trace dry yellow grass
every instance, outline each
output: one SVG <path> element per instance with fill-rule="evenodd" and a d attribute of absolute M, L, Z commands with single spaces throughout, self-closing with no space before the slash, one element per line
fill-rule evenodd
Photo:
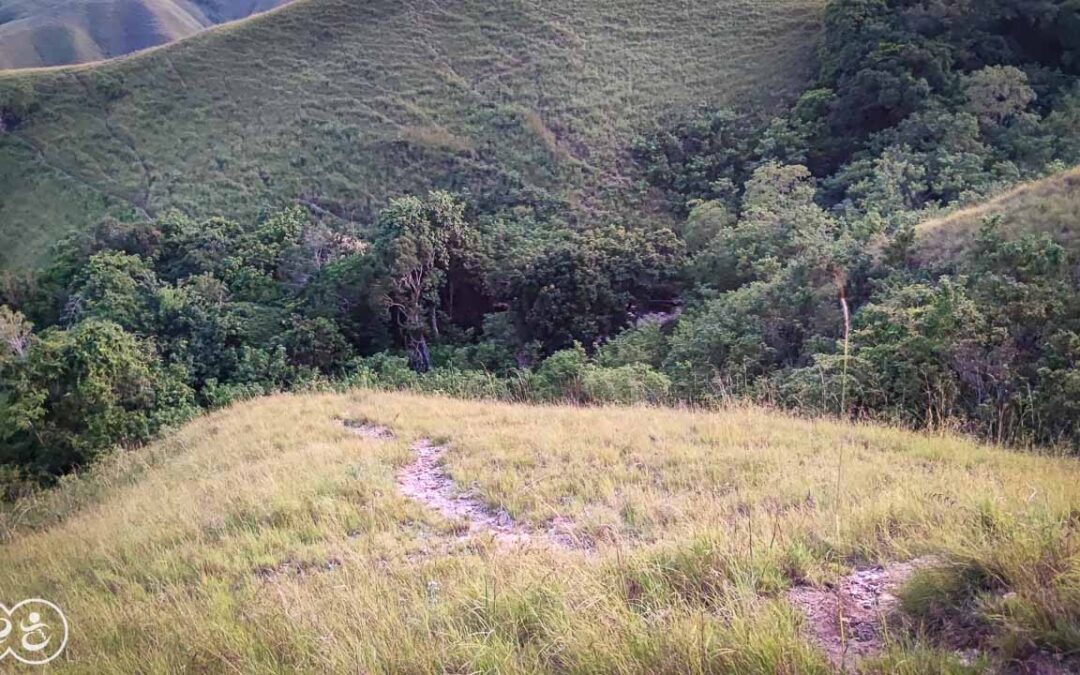
<path fill-rule="evenodd" d="M 988 217 L 997 216 L 1001 218 L 1000 228 L 1004 235 L 1011 238 L 1027 233 L 1046 234 L 1067 249 L 1076 250 L 1080 247 L 1080 228 L 1076 227 L 1080 219 L 1080 166 L 1034 182 L 1021 184 L 986 202 L 923 222 L 917 228 L 916 253 L 923 262 L 942 263 L 959 259 L 972 247 L 983 221 Z"/>
<path fill-rule="evenodd" d="M 6 542 L 0 550 L 0 601 L 39 596 L 55 601 L 68 613 L 73 637 L 56 670 L 86 673 L 191 671 L 284 672 L 828 672 L 825 660 L 806 639 L 783 591 L 795 582 L 832 580 L 856 563 L 938 555 L 945 570 L 990 569 L 1011 598 L 988 628 L 1006 654 L 1022 654 L 1030 644 L 1067 651 L 1080 607 L 1080 564 L 1075 535 L 1080 505 L 1080 468 L 1074 460 L 1017 454 L 950 437 L 921 436 L 885 428 L 796 419 L 752 408 L 713 412 L 644 408 L 568 408 L 473 402 L 390 393 L 277 395 L 202 417 L 150 448 L 116 455 L 91 472 L 6 513 Z M 394 476 L 411 458 L 408 445 L 421 437 L 450 444 L 446 467 L 456 481 L 524 523 L 541 526 L 557 516 L 572 519 L 594 550 L 566 550 L 541 544 L 510 550 L 484 538 L 459 540 L 454 525 L 397 493 Z M 865 668 L 891 672 L 962 671 L 958 658 L 914 634 L 896 634 L 889 652 Z M 345 429 L 340 419 L 366 420 L 395 430 L 394 441 L 367 439 Z"/>

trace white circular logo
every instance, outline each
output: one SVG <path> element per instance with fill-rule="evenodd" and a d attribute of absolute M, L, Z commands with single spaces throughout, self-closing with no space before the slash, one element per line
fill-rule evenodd
<path fill-rule="evenodd" d="M 48 663 L 60 655 L 67 643 L 69 634 L 68 623 L 66 617 L 58 606 L 46 600 L 36 598 L 24 600 L 10 608 L 0 603 L 0 661 L 10 654 L 20 662 L 31 665 L 40 665 Z"/>

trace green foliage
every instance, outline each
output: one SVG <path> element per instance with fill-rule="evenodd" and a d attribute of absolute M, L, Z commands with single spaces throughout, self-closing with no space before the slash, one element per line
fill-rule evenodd
<path fill-rule="evenodd" d="M 736 219 L 732 208 L 722 201 L 713 200 L 693 201 L 688 216 L 677 232 L 685 244 L 689 254 L 694 254 L 699 252 L 703 249 L 723 231 L 735 224 Z"/>
<path fill-rule="evenodd" d="M 753 379 L 782 365 L 796 354 L 803 331 L 801 317 L 781 295 L 786 289 L 764 282 L 756 282 L 719 296 L 691 312 L 680 322 L 670 340 L 671 348 L 665 362 L 665 370 L 673 377 L 675 394 L 687 399 L 700 400 L 716 396 L 725 397 L 744 392 Z"/>
<path fill-rule="evenodd" d="M 1054 128 L 1075 133 L 1074 105 L 1075 65 L 1055 50 L 1064 49 L 1057 27 L 1075 19 L 1075 9 L 1063 0 L 1050 0 L 1037 6 L 1017 6 L 1005 1 L 976 9 L 969 3 L 951 0 L 930 6 L 898 0 L 835 0 L 828 5 L 819 79 L 788 111 L 764 125 L 751 124 L 729 110 L 684 115 L 636 145 L 638 157 L 652 183 L 679 198 L 731 199 L 755 168 L 768 161 L 805 165 L 828 186 L 819 202 L 881 214 L 892 221 L 895 209 L 912 210 L 976 198 L 1003 184 L 1039 174 L 1051 161 L 1080 162 L 1071 133 L 1054 133 Z"/>
<path fill-rule="evenodd" d="M 415 197 L 396 198 L 381 214 L 378 221 L 374 254 L 381 282 L 375 287 L 377 301 L 385 307 L 419 370 L 425 371 L 431 368 L 428 339 L 439 335 L 438 311 L 442 295 L 452 282 L 451 271 L 465 267 L 470 248 L 475 246 L 475 232 L 464 218 L 464 205 L 445 192 L 432 192 L 425 201 Z"/>
<path fill-rule="evenodd" d="M 583 383 L 588 363 L 585 351 L 579 343 L 575 343 L 571 348 L 556 352 L 543 361 L 532 380 L 532 391 L 543 400 L 560 400 L 579 401 L 584 399 Z"/>
<path fill-rule="evenodd" d="M 688 267 L 689 279 L 700 286 L 722 291 L 732 290 L 752 281 L 767 278 L 787 261 L 813 242 L 830 238 L 836 225 L 814 201 L 816 185 L 806 167 L 766 163 L 756 170 L 746 185 L 738 221 L 731 226 L 719 230 L 704 250 L 693 258 Z"/>
<path fill-rule="evenodd" d="M 1060 391 L 1074 392 L 1075 335 L 1079 315 L 1077 279 L 1066 273 L 1076 254 L 1045 237 L 1000 236 L 990 227 L 967 258 L 925 268 L 913 259 L 914 224 L 942 207 L 971 202 L 1024 178 L 1038 177 L 1058 162 L 1077 162 L 1076 65 L 1059 28 L 1075 19 L 1075 4 L 1056 0 L 1032 5 L 1005 0 L 977 8 L 965 2 L 911 3 L 900 0 L 836 0 L 828 5 L 818 81 L 787 112 L 760 126 L 728 111 L 677 118 L 636 148 L 651 182 L 691 208 L 685 223 L 677 229 L 691 251 L 682 276 L 688 309 L 666 342 L 662 365 L 677 397 L 704 400 L 747 395 L 801 409 L 884 419 L 914 426 L 960 428 L 1002 442 L 1077 444 L 1075 413 Z M 1068 246 L 1070 226 L 1035 225 Z"/>
<path fill-rule="evenodd" d="M 64 311 L 64 319 L 70 322 L 93 318 L 113 322 L 130 332 L 145 332 L 152 326 L 155 296 L 159 285 L 154 272 L 148 263 L 138 256 L 112 251 L 103 251 L 93 255 L 75 276 L 67 294 L 67 305 Z"/>
<path fill-rule="evenodd" d="M 377 284 L 379 272 L 376 261 L 370 256 L 351 253 L 336 260 L 330 261 L 312 277 L 300 292 L 298 302 L 308 316 L 324 317 L 333 321 L 349 342 L 362 352 L 372 353 L 391 348 L 394 338 L 389 316 L 384 307 L 370 290 Z"/>
<path fill-rule="evenodd" d="M 672 283 L 684 248 L 670 229 L 645 232 L 610 225 L 581 235 L 568 233 L 549 244 L 527 262 L 523 269 L 510 271 L 509 304 L 522 342 L 538 342 L 546 353 L 568 347 L 576 341 L 591 346 L 614 334 L 627 325 L 631 316 L 655 303 L 670 300 L 673 290 Z"/>
<path fill-rule="evenodd" d="M 342 383 L 347 385 L 396 390 L 407 390 L 469 398 L 538 402 L 554 402 L 590 405 L 613 403 L 662 403 L 668 401 L 671 384 L 669 378 L 648 365 L 637 363 L 614 367 L 605 367 L 590 360 L 579 344 L 570 349 L 559 351 L 549 357 L 534 371 L 511 370 L 500 376 L 484 370 L 462 369 L 452 365 L 435 367 L 422 375 L 411 368 L 408 359 L 382 354 L 354 361 Z"/>
<path fill-rule="evenodd" d="M 7 306 L 0 313 L 0 420 L 10 451 L 0 462 L 18 480 L 70 471 L 113 444 L 138 443 L 199 405 L 210 408 L 281 389 L 353 385 L 499 399 L 587 404 L 686 401 L 705 403 L 745 396 L 803 410 L 887 420 L 915 427 L 958 428 L 998 441 L 1080 446 L 1080 292 L 1075 249 L 1047 236 L 1004 234 L 991 219 L 965 257 L 921 263 L 914 225 L 930 211 L 971 200 L 1079 155 L 1067 135 L 1080 119 L 1076 64 L 1059 29 L 1066 8 L 1054 0 L 1026 9 L 1002 0 L 980 14 L 953 0 L 919 8 L 899 0 L 837 0 L 830 2 L 819 77 L 788 109 L 768 120 L 715 107 L 670 114 L 631 145 L 647 179 L 666 194 L 682 221 L 670 229 L 592 208 L 570 211 L 548 187 L 566 184 L 567 129 L 503 99 L 467 110 L 477 136 L 413 127 L 385 149 L 403 162 L 416 153 L 471 168 L 452 183 L 462 191 L 400 196 L 381 209 L 304 199 L 310 208 L 269 209 L 243 222 L 217 216 L 196 218 L 171 210 L 152 220 L 108 219 L 59 243 L 45 270 L 4 286 Z M 96 102 L 118 109 L 139 93 L 136 78 L 101 72 L 91 82 Z M 1021 40 L 1009 22 L 1021 15 L 1030 34 Z M 1060 49 L 1036 50 L 1034 38 L 1053 41 Z M 259 180 L 268 187 L 277 176 L 261 171 Z"/>
<path fill-rule="evenodd" d="M 40 108 L 40 101 L 34 88 L 30 81 L 25 79 L 16 79 L 0 82 L 0 134 L 12 131 L 30 116 Z"/>
<path fill-rule="evenodd" d="M 646 175 L 651 183 L 672 193 L 695 199 L 720 199 L 729 198 L 735 186 L 743 184 L 747 176 L 747 157 L 752 149 L 753 129 L 750 121 L 729 109 L 700 109 L 674 120 L 662 122 L 652 134 L 636 138 L 632 146 L 635 157 L 646 169 Z"/>
<path fill-rule="evenodd" d="M 163 426 L 181 421 L 193 411 L 191 390 L 184 383 L 181 369 L 163 367 L 156 359 L 152 347 L 129 334 L 114 323 L 92 319 L 79 323 L 67 330 L 51 329 L 33 338 L 25 354 L 5 363 L 0 407 L 0 429 L 4 463 L 18 465 L 37 475 L 54 475 L 85 464 L 117 443 L 128 444 L 147 440 Z"/>
<path fill-rule="evenodd" d="M 627 404 L 645 402 L 656 404 L 666 402 L 671 388 L 671 380 L 645 363 L 637 363 L 612 368 L 592 367 L 585 370 L 581 383 L 581 393 L 584 401 L 596 403 L 616 403 Z"/>
<path fill-rule="evenodd" d="M 915 282 L 903 275 L 892 278 L 857 314 L 849 364 L 834 354 L 817 354 L 812 365 L 793 371 L 781 378 L 782 397 L 790 405 L 899 421 L 917 427 L 959 426 L 1000 441 L 1009 439 L 1047 443 L 1077 443 L 1076 418 L 1065 398 L 1075 391 L 1076 344 L 1073 337 L 1080 318 L 1076 281 L 1070 278 L 1065 250 L 1045 237 L 1031 235 L 1010 241 L 999 238 L 991 221 L 981 236 L 980 252 L 959 277 L 944 276 L 931 283 Z M 839 409 L 840 390 L 845 387 L 848 410 Z"/>
<path fill-rule="evenodd" d="M 663 324 L 659 320 L 649 319 L 636 326 L 623 331 L 600 347 L 595 355 L 597 363 L 606 367 L 619 367 L 638 363 L 642 363 L 659 369 L 668 351 L 668 337 L 665 333 Z"/>
<path fill-rule="evenodd" d="M 1005 126 L 1027 112 L 1029 105 L 1035 101 L 1037 96 L 1030 86 L 1027 74 L 1013 66 L 987 66 L 964 78 L 963 89 L 967 101 L 966 108 L 977 116 L 984 126 Z"/>
<path fill-rule="evenodd" d="M 296 319 L 291 328 L 282 335 L 281 340 L 288 355 L 290 364 L 300 367 L 311 368 L 326 373 L 331 373 L 339 369 L 352 358 L 352 349 L 344 336 L 333 321 L 322 317 L 310 319 Z"/>

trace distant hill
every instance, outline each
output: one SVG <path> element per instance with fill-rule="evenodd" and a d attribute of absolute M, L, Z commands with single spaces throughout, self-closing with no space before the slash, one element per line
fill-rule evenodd
<path fill-rule="evenodd" d="M 472 190 L 474 197 L 500 206 L 554 199 L 558 211 L 606 221 L 613 212 L 639 219 L 642 207 L 632 202 L 638 182 L 625 152 L 634 135 L 663 114 L 702 104 L 736 104 L 761 110 L 797 94 L 814 75 L 816 43 L 822 27 L 824 0 L 721 0 L 705 3 L 626 0 L 554 0 L 540 3 L 452 0 L 436 3 L 413 0 L 301 0 L 255 18 L 221 26 L 163 48 L 93 66 L 0 74 L 0 101 L 21 100 L 0 138 L 0 267 L 33 265 L 57 236 L 108 216 L 141 217 L 175 207 L 199 217 L 218 213 L 245 219 L 297 198 L 344 219 L 364 220 L 391 195 L 437 187 Z"/>
<path fill-rule="evenodd" d="M 916 255 L 925 263 L 939 263 L 959 258 L 969 249 L 985 219 L 994 216 L 1000 217 L 999 228 L 1006 237 L 1011 238 L 1027 232 L 1044 233 L 1066 248 L 1080 255 L 1080 166 L 1039 181 L 1022 184 L 984 203 L 957 211 L 946 216 L 924 222 L 917 227 Z"/>
<path fill-rule="evenodd" d="M 217 23 L 234 20 L 275 7 L 290 0 L 0 0 L 0 69 L 27 68 L 81 63 L 115 57 L 189 36 Z"/>

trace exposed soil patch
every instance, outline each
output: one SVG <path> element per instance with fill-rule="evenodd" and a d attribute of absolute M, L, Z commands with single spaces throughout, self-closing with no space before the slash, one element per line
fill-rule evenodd
<path fill-rule="evenodd" d="M 255 574 L 258 578 L 268 581 L 281 577 L 302 577 L 313 573 L 334 571 L 341 567 L 342 561 L 335 557 L 322 562 L 303 561 L 290 558 L 275 566 L 263 566 L 256 568 Z"/>
<path fill-rule="evenodd" d="M 347 420 L 342 420 L 342 424 L 353 433 L 360 436 L 374 440 L 392 440 L 394 437 L 394 433 L 387 428 L 369 423 L 361 420 Z"/>
<path fill-rule="evenodd" d="M 833 588 L 820 588 L 809 586 L 797 586 L 789 591 L 787 598 L 806 615 L 810 632 L 833 666 L 842 671 L 853 666 L 860 659 L 880 653 L 885 645 L 885 628 L 898 603 L 898 598 L 893 594 L 915 571 L 932 563 L 930 557 L 858 570 L 841 579 Z"/>
<path fill-rule="evenodd" d="M 537 543 L 565 548 L 579 548 L 570 519 L 556 518 L 549 527 L 539 531 L 514 521 L 505 511 L 492 509 L 468 492 L 462 492 L 441 466 L 441 461 L 447 450 L 447 446 L 434 444 L 429 439 L 422 439 L 411 446 L 417 458 L 398 473 L 397 484 L 403 494 L 438 512 L 447 519 L 463 523 L 466 529 L 460 534 L 464 537 L 480 534 L 490 534 L 500 545 L 525 546 Z"/>

